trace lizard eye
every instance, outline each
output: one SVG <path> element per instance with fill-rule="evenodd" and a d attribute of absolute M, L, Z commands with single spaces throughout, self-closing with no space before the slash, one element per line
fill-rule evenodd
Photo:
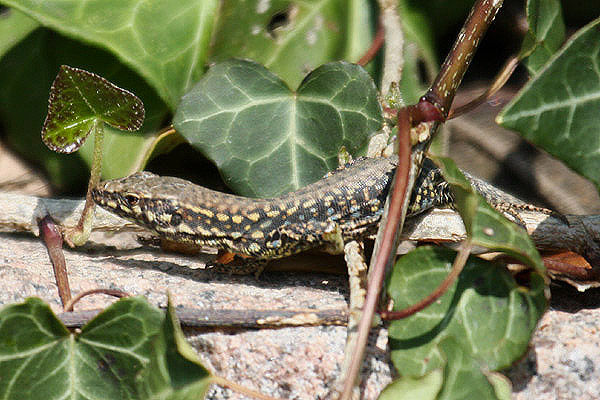
<path fill-rule="evenodd" d="M 170 224 L 174 226 L 178 226 L 183 220 L 183 216 L 181 215 L 179 211 L 172 213 L 170 220 Z"/>
<path fill-rule="evenodd" d="M 138 204 L 140 199 L 138 195 L 131 193 L 126 193 L 124 197 L 129 206 L 134 206 Z"/>

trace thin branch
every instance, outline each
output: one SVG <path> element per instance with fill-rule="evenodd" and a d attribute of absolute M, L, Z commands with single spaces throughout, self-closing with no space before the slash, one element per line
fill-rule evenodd
<path fill-rule="evenodd" d="M 447 290 L 456 280 L 462 271 L 470 254 L 472 247 L 470 240 L 466 239 L 461 245 L 452 267 L 451 271 L 441 284 L 431 293 L 426 298 L 415 304 L 399 311 L 384 311 L 380 312 L 381 318 L 385 320 L 397 320 L 405 318 L 414 314 L 422 310 L 430 305 L 442 296 Z"/>
<path fill-rule="evenodd" d="M 494 79 L 491 85 L 480 96 L 463 105 L 450 110 L 447 118 L 448 120 L 464 114 L 474 109 L 488 100 L 504 86 L 513 73 L 520 61 L 519 57 L 513 56 L 505 63 L 501 70 Z"/>
<path fill-rule="evenodd" d="M 224 378 L 219 376 L 212 376 L 211 379 L 212 383 L 217 384 L 221 386 L 230 388 L 236 392 L 243 394 L 247 396 L 256 398 L 262 400 L 280 400 L 280 399 L 263 394 L 257 391 L 252 390 L 245 387 L 237 383 Z"/>
<path fill-rule="evenodd" d="M 72 226 L 77 223 L 85 204 L 85 200 L 57 199 L 0 192 L 0 232 L 29 232 L 39 236 L 39 227 L 37 221 L 42 219 L 49 214 L 60 226 Z M 121 218 L 99 208 L 93 223 L 93 231 L 121 232 L 147 232 L 147 230 L 134 223 Z"/>
<path fill-rule="evenodd" d="M 98 289 L 93 289 L 81 292 L 77 295 L 68 301 L 64 306 L 64 310 L 67 312 L 73 311 L 74 305 L 84 297 L 95 294 L 104 294 L 115 297 L 120 298 L 132 296 L 130 294 L 117 289 L 97 288 Z"/>
<path fill-rule="evenodd" d="M 347 327 L 346 343 L 344 349 L 344 358 L 340 367 L 340 373 L 336 378 L 335 383 L 331 386 L 331 390 L 327 398 L 337 398 L 341 392 L 350 372 L 352 361 L 353 353 L 356 347 L 359 330 L 357 328 L 363 314 L 363 309 L 365 302 L 367 290 L 367 267 L 363 252 L 362 243 L 352 241 L 345 245 L 344 251 L 345 259 L 348 270 L 350 294 L 349 315 Z"/>
<path fill-rule="evenodd" d="M 182 326 L 195 328 L 234 329 L 260 329 L 269 328 L 274 329 L 295 326 L 320 326 L 329 325 L 342 326 L 347 324 L 348 314 L 347 309 L 332 309 L 316 310 L 312 309 L 290 310 L 220 310 L 177 307 L 176 314 Z M 57 316 L 67 327 L 72 328 L 82 327 L 103 310 L 97 309 L 61 313 Z"/>
<path fill-rule="evenodd" d="M 403 50 L 404 44 L 404 36 L 400 18 L 397 12 L 397 0 L 378 0 L 379 6 L 381 13 L 381 19 L 384 30 L 385 38 L 384 68 L 381 80 L 381 94 L 385 97 L 392 82 L 400 82 L 401 78 L 404 61 L 404 54 Z"/>
<path fill-rule="evenodd" d="M 380 228 L 371 264 L 367 294 L 362 316 L 359 323 L 355 346 L 347 376 L 340 399 L 350 400 L 363 358 L 369 334 L 372 324 L 387 268 L 393 261 L 395 257 L 399 234 L 402 230 L 402 226 L 406 209 L 406 192 L 411 190 L 409 183 L 409 176 L 411 169 L 411 150 L 409 136 L 411 126 L 410 115 L 402 109 L 398 118 L 398 151 L 399 161 L 391 188 L 391 193 L 386 202 L 387 218 L 384 218 L 385 224 Z"/>
<path fill-rule="evenodd" d="M 478 0 L 474 5 L 467 19 L 460 32 L 457 40 L 441 67 L 440 71 L 424 98 L 436 106 L 446 118 L 447 115 L 457 90 L 477 48 L 481 40 L 502 4 L 502 0 Z"/>
<path fill-rule="evenodd" d="M 53 268 L 59 296 L 64 310 L 71 301 L 71 294 L 65 258 L 62 248 L 63 242 L 62 234 L 59 228 L 50 216 L 46 215 L 44 218 L 40 219 L 39 224 L 40 235 L 46 246 L 51 263 Z"/>
<path fill-rule="evenodd" d="M 362 57 L 355 63 L 362 66 L 366 66 L 376 55 L 383 45 L 385 37 L 385 33 L 383 25 L 380 20 L 377 29 L 376 34 L 369 48 Z"/>

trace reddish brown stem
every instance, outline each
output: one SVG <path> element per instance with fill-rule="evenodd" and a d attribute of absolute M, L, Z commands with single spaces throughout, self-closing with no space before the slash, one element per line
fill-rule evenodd
<path fill-rule="evenodd" d="M 505 64 L 499 73 L 498 73 L 493 82 L 487 90 L 479 96 L 471 101 L 450 111 L 447 118 L 448 120 L 459 116 L 474 109 L 485 102 L 502 88 L 506 83 L 518 65 L 520 61 L 518 57 L 512 56 Z"/>
<path fill-rule="evenodd" d="M 415 304 L 399 311 L 384 311 L 380 312 L 380 317 L 385 320 L 397 320 L 405 318 L 414 314 L 424 309 L 441 297 L 456 280 L 462 271 L 470 252 L 472 246 L 469 240 L 467 238 L 463 243 L 454 261 L 453 266 L 451 271 L 441 284 L 430 294 L 426 298 Z"/>
<path fill-rule="evenodd" d="M 385 31 L 382 23 L 379 20 L 377 31 L 375 36 L 369 48 L 365 53 L 359 60 L 356 64 L 363 66 L 367 65 L 375 56 L 382 47 L 385 39 Z"/>
<path fill-rule="evenodd" d="M 396 253 L 397 243 L 397 231 L 401 229 L 402 219 L 402 209 L 409 180 L 410 166 L 410 156 L 411 150 L 409 141 L 411 124 L 409 110 L 401 109 L 398 115 L 398 152 L 399 160 L 398 165 L 392 186 L 392 193 L 388 200 L 388 213 L 382 236 L 379 239 L 379 248 L 375 250 L 375 258 L 369 280 L 363 313 L 357 328 L 358 332 L 354 352 L 340 399 L 351 399 L 353 388 L 359 372 L 370 330 L 382 287 L 387 265 L 392 263 Z"/>
<path fill-rule="evenodd" d="M 121 298 L 130 296 L 131 295 L 120 290 L 115 289 L 101 288 L 93 289 L 81 292 L 64 305 L 64 311 L 68 312 L 72 311 L 75 304 L 84 297 L 90 295 L 99 293 Z"/>
<path fill-rule="evenodd" d="M 51 263 L 52 263 L 59 296 L 64 310 L 66 305 L 71 301 L 71 294 L 68 277 L 65 258 L 62 250 L 63 240 L 62 235 L 60 230 L 51 217 L 48 215 L 37 222 L 40 230 L 40 235 L 46 246 Z"/>
<path fill-rule="evenodd" d="M 458 36 L 457 40 L 454 45 L 443 64 L 433 84 L 424 97 L 428 101 L 437 107 L 445 118 L 447 115 L 457 90 L 477 48 L 481 39 L 492 22 L 497 12 L 500 8 L 502 4 L 502 0 L 478 0 L 474 5 L 467 19 Z"/>
<path fill-rule="evenodd" d="M 439 109 L 424 97 L 422 97 L 418 103 L 414 105 L 407 106 L 400 110 L 389 108 L 384 106 L 382 110 L 390 116 L 398 116 L 400 112 L 407 112 L 409 115 L 410 127 L 414 127 L 423 122 L 443 122 L 445 117 L 441 113 Z"/>

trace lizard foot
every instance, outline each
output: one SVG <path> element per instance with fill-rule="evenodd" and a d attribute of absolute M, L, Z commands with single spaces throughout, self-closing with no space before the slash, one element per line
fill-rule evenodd
<path fill-rule="evenodd" d="M 232 253 L 226 253 L 218 257 L 216 261 L 211 266 L 213 270 L 222 273 L 226 273 L 230 275 L 243 275 L 254 274 L 257 279 L 258 279 L 268 262 L 267 260 L 257 259 L 250 259 L 243 257 L 239 257 Z M 232 262 L 235 258 L 239 258 L 240 264 Z"/>

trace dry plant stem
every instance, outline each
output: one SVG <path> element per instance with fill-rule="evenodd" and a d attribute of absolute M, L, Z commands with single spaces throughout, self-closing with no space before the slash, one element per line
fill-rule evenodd
<path fill-rule="evenodd" d="M 569 250 L 582 255 L 589 260 L 600 260 L 600 215 L 568 215 L 569 226 L 559 219 L 551 217 L 544 213 L 528 210 L 518 211 L 519 218 L 525 222 L 526 229 L 538 248 L 549 250 Z M 49 213 L 61 226 L 68 225 L 71 221 L 75 224 L 78 211 L 83 209 L 84 201 L 80 200 L 44 198 L 0 192 L 0 232 L 30 232 L 36 235 L 40 234 L 37 221 Z M 419 241 L 458 242 L 466 237 L 464 226 L 457 212 L 449 209 L 435 209 L 425 215 L 407 220 L 402 238 Z M 97 232 L 114 232 L 135 234 L 148 231 L 135 224 L 120 218 L 102 209 L 98 209 L 94 221 L 93 230 Z"/>
<path fill-rule="evenodd" d="M 76 225 L 85 205 L 85 199 L 58 199 L 8 193 L 0 191 L 0 232 L 29 232 L 36 236 L 40 235 L 37 221 L 50 214 L 59 226 L 72 226 Z M 144 228 L 99 208 L 95 213 L 96 217 L 93 222 L 93 231 L 118 232 L 148 232 Z"/>
<path fill-rule="evenodd" d="M 181 325 L 187 327 L 221 330 L 226 328 L 237 329 L 274 329 L 286 327 L 309 326 L 346 326 L 349 312 L 345 309 L 333 309 L 315 310 L 311 309 L 289 310 L 278 309 L 270 310 L 235 309 L 230 310 L 206 309 L 201 309 L 182 307 L 177 307 L 175 312 Z M 69 328 L 81 327 L 95 317 L 103 309 L 93 309 L 89 310 L 63 312 L 57 316 Z"/>
<path fill-rule="evenodd" d="M 450 111 L 447 118 L 448 120 L 464 114 L 474 109 L 485 102 L 501 89 L 512 75 L 521 60 L 518 57 L 514 56 L 507 61 L 490 86 L 486 91 L 476 98 L 469 102 Z"/>
<path fill-rule="evenodd" d="M 384 41 L 384 29 L 381 20 L 378 25 L 377 31 L 375 36 L 369 48 L 361 58 L 357 62 L 358 65 L 365 66 L 374 58 L 383 45 Z"/>
<path fill-rule="evenodd" d="M 406 193 L 409 185 L 410 161 L 411 150 L 409 140 L 410 124 L 410 117 L 407 112 L 400 112 L 398 120 L 398 152 L 399 160 L 398 165 L 391 188 L 391 195 L 386 202 L 387 218 L 378 238 L 379 246 L 375 248 L 372 258 L 366 301 L 358 327 L 358 332 L 350 366 L 340 399 L 351 400 L 354 385 L 357 379 L 364 354 L 369 333 L 371 328 L 387 267 L 392 264 L 395 257 L 399 234 L 402 230 L 403 221 L 406 210 L 405 202 L 407 198 Z"/>
<path fill-rule="evenodd" d="M 368 267 L 365 262 L 362 245 L 355 241 L 351 241 L 345 245 L 344 250 L 345 259 L 348 269 L 350 293 L 350 299 L 346 341 L 344 352 L 344 359 L 340 367 L 340 373 L 337 377 L 327 398 L 337 398 L 341 392 L 343 385 L 347 378 L 352 360 L 352 354 L 356 346 L 357 334 L 358 332 L 357 327 L 360 321 L 365 300 L 367 279 L 367 271 Z M 353 394 L 358 396 L 358 393 Z"/>
<path fill-rule="evenodd" d="M 458 38 L 443 64 L 433 84 L 424 97 L 428 101 L 435 105 L 446 118 L 458 87 L 459 86 L 480 41 L 502 4 L 502 0 L 478 0 L 474 5 L 468 17 L 459 34 Z"/>
<path fill-rule="evenodd" d="M 168 125 L 170 126 L 167 126 L 160 131 L 159 138 L 160 138 L 173 134 L 177 133 L 178 132 L 174 129 L 173 125 Z M 157 141 L 159 140 L 158 138 Z"/>
<path fill-rule="evenodd" d="M 235 391 L 244 395 L 262 400 L 280 400 L 280 399 L 266 395 L 256 391 L 247 388 L 234 382 L 228 380 L 219 376 L 212 376 L 211 379 L 212 383 L 225 387 L 227 387 Z"/>
<path fill-rule="evenodd" d="M 94 144 L 94 152 L 89 181 L 85 201 L 85 205 L 78 223 L 75 227 L 65 229 L 64 233 L 65 241 L 72 247 L 83 245 L 87 240 L 91 232 L 93 221 L 95 204 L 92 199 L 91 192 L 93 188 L 97 186 L 100 181 L 103 149 L 104 121 L 96 120 L 91 130 L 94 134 L 95 139 Z"/>
<path fill-rule="evenodd" d="M 415 314 L 427 307 L 441 297 L 456 280 L 462 271 L 469 256 L 472 246 L 470 240 L 466 239 L 461 245 L 452 267 L 451 271 L 441 284 L 431 293 L 426 298 L 419 302 L 402 310 L 389 312 L 384 310 L 380 314 L 381 318 L 385 320 L 395 320 L 402 319 Z"/>
<path fill-rule="evenodd" d="M 403 55 L 404 39 L 400 18 L 397 12 L 397 0 L 378 0 L 379 7 L 381 11 L 381 22 L 383 26 L 385 47 L 384 58 L 384 67 L 380 85 L 382 97 L 386 95 L 392 82 L 400 82 L 401 78 L 404 61 Z"/>
<path fill-rule="evenodd" d="M 67 304 L 69 304 L 71 300 L 71 294 L 68 277 L 65 258 L 62 249 L 63 240 L 62 235 L 58 227 L 50 216 L 48 215 L 39 221 L 39 226 L 40 234 L 46 246 L 50 260 L 53 266 L 55 278 L 58 289 L 58 293 L 64 310 L 67 310 Z"/>
<path fill-rule="evenodd" d="M 64 311 L 68 312 L 72 311 L 75 304 L 84 297 L 94 294 L 104 294 L 120 298 L 132 296 L 130 294 L 116 289 L 99 288 L 97 289 L 93 289 L 82 292 L 77 295 L 73 298 L 68 301 L 64 306 Z"/>
<path fill-rule="evenodd" d="M 600 268 L 586 268 L 585 265 L 569 263 L 568 258 L 566 261 L 556 260 L 551 257 L 542 257 L 544 263 L 549 273 L 559 274 L 563 276 L 581 281 L 600 281 Z"/>
<path fill-rule="evenodd" d="M 386 204 L 387 216 L 384 227 L 380 229 L 371 264 L 369 287 L 362 318 L 359 325 L 356 345 L 348 375 L 340 399 L 350 400 L 364 354 L 365 348 L 385 274 L 387 266 L 392 265 L 406 210 L 406 191 L 412 190 L 413 183 L 409 182 L 411 166 L 411 151 L 409 141 L 409 135 L 412 125 L 424 122 L 445 119 L 457 89 L 478 45 L 481 38 L 493 20 L 502 3 L 502 0 L 478 0 L 473 7 L 452 49 L 432 86 L 417 106 L 401 110 L 398 114 L 399 163 Z M 382 12 L 394 9 L 390 1 L 381 0 Z M 422 149 L 426 148 L 431 139 L 431 135 L 419 145 Z M 388 53 L 386 48 L 386 56 L 384 72 L 388 71 L 387 59 Z M 386 25 L 386 43 L 391 38 Z M 411 114 L 423 114 L 415 119 Z M 382 87 L 387 87 L 384 80 Z"/>

